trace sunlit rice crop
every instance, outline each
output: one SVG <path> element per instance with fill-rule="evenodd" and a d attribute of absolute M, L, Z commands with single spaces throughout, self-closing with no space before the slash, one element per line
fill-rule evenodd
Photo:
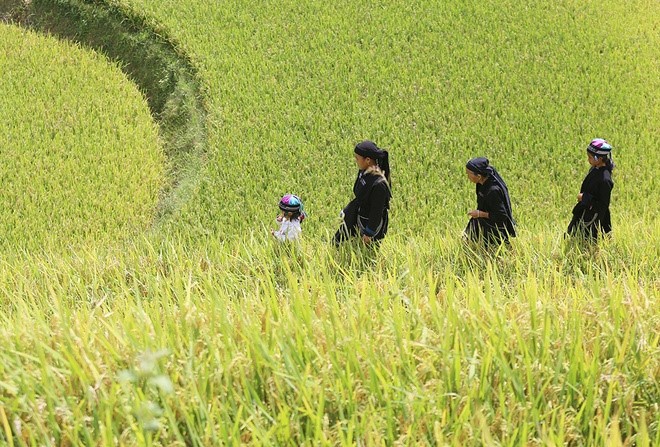
<path fill-rule="evenodd" d="M 3 191 L 0 195 L 0 248 L 3 252 L 60 249 L 71 246 L 81 247 L 125 239 L 146 229 L 150 225 L 160 189 L 163 184 L 164 160 L 155 127 L 147 111 L 144 98 L 116 67 L 101 57 L 75 46 L 3 24 L 0 28 L 0 92 L 0 126 L 3 137 L 0 149 L 0 176 Z"/>
<path fill-rule="evenodd" d="M 0 258 L 0 442 L 12 445 L 605 445 L 660 445 L 660 227 L 654 197 L 658 194 L 656 136 L 658 127 L 657 7 L 651 2 L 401 2 L 228 2 L 125 0 L 118 3 L 173 40 L 199 70 L 207 94 L 209 151 L 205 167 L 196 173 L 200 188 L 165 224 L 137 236 L 116 223 L 117 243 L 97 244 L 70 232 L 79 247 L 66 253 L 30 251 Z M 336 249 L 327 242 L 354 181 L 353 143 L 369 137 L 390 150 L 393 172 L 392 222 L 388 236 L 376 251 L 355 243 Z M 512 246 L 493 253 L 463 244 L 460 237 L 475 191 L 464 175 L 464 161 L 475 155 L 487 155 L 508 182 L 520 231 Z M 562 238 L 586 165 L 584 148 L 596 136 L 607 138 L 614 145 L 613 235 L 596 246 L 584 246 Z M 121 126 L 130 110 L 136 126 L 107 140 L 152 143 L 141 134 L 154 129 L 135 103 L 119 104 L 115 91 L 89 100 L 114 103 L 115 119 L 82 124 L 89 141 L 105 141 L 107 126 Z M 300 245 L 279 245 L 270 236 L 279 197 L 289 191 L 303 196 L 308 213 Z M 99 218 L 144 219 L 154 207 L 143 209 L 131 202 L 123 213 Z M 0 122 L 18 142 L 22 122 L 37 126 L 26 113 L 19 123 L 6 116 Z M 71 46 L 58 46 L 61 59 L 78 63 L 91 56 Z M 63 63 L 52 81 L 80 86 Z M 11 66 L 25 78 L 36 65 L 27 57 Z M 112 169 L 96 176 L 122 192 Z M 47 186 L 49 177 L 34 177 L 20 189 Z M 137 158 L 115 165 L 144 174 Z M 15 245 L 34 239 L 8 227 Z M 73 96 L 69 91 L 56 108 L 66 110 Z M 48 139 L 48 128 L 37 127 L 37 142 Z M 34 96 L 44 102 L 53 92 L 39 89 Z M 26 110 L 31 104 L 14 98 L 15 110 Z M 27 179 L 25 166 L 15 166 L 14 175 Z M 1 43 L 16 52 L 25 42 Z M 68 176 L 65 183 L 74 189 L 79 177 Z M 102 75 L 121 77 L 105 64 Z M 62 153 L 50 161 L 67 166 Z"/>

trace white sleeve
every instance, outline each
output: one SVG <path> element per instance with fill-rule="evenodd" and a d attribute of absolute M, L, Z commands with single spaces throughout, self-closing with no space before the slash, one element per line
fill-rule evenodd
<path fill-rule="evenodd" d="M 280 228 L 277 230 L 273 232 L 273 234 L 278 241 L 283 242 L 286 240 L 286 225 L 285 227 L 286 222 L 280 222 Z"/>

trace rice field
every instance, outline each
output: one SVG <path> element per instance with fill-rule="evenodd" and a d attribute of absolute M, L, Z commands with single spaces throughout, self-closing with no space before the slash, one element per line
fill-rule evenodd
<path fill-rule="evenodd" d="M 4 94 L 0 129 L 9 138 L 0 153 L 3 184 L 1 221 L 3 255 L 0 268 L 0 445 L 660 445 L 660 225 L 654 203 L 657 189 L 655 138 L 659 127 L 658 10 L 655 2 L 511 2 L 504 0 L 436 2 L 227 2 L 123 0 L 112 4 L 166 36 L 199 72 L 207 115 L 204 166 L 195 170 L 186 201 L 164 220 L 155 219 L 159 198 L 171 180 L 158 129 L 141 97 L 115 64 L 81 47 L 3 25 L 0 92 L 31 89 L 33 96 Z M 348 202 L 355 173 L 352 146 L 367 137 L 390 151 L 393 177 L 392 228 L 377 251 L 353 243 L 337 249 L 327 242 L 338 223 L 338 211 Z M 520 232 L 511 247 L 493 254 L 464 245 L 459 237 L 476 198 L 464 172 L 465 160 L 486 154 L 508 182 Z M 596 247 L 573 244 L 562 236 L 587 166 L 584 148 L 596 136 L 607 138 L 614 147 L 613 236 Z M 301 195 L 309 212 L 300 245 L 282 246 L 271 240 L 279 197 L 288 191 Z M 33 187 L 49 205 L 30 206 L 30 227 L 10 215 L 11 205 Z M 46 209 L 59 201 L 68 204 L 69 222 L 98 226 L 91 234 L 73 224 L 50 223 Z M 52 151 L 54 125 L 48 117 L 68 115 L 60 146 L 81 152 Z M 53 187 L 51 166 L 64 173 Z"/>
<path fill-rule="evenodd" d="M 0 175 L 3 191 L 0 198 L 0 251 L 6 256 L 22 252 L 65 251 L 70 248 L 86 248 L 130 239 L 149 228 L 163 182 L 165 159 L 159 143 L 157 131 L 142 96 L 117 67 L 100 56 L 73 45 L 25 31 L 15 27 L 1 26 L 0 31 L 0 100 L 2 139 L 0 154 Z"/>

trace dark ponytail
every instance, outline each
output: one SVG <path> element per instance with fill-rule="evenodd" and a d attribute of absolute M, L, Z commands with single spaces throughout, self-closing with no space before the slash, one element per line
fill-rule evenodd
<path fill-rule="evenodd" d="M 605 162 L 605 166 L 610 172 L 614 170 L 615 166 L 615 164 L 613 161 L 611 157 L 606 157 Z"/>
<path fill-rule="evenodd" d="M 382 149 L 383 155 L 381 158 L 377 159 L 376 160 L 378 167 L 380 168 L 384 175 L 391 189 L 390 169 L 389 164 L 389 155 L 387 151 Z"/>
<path fill-rule="evenodd" d="M 375 143 L 369 140 L 364 140 L 356 145 L 354 152 L 361 156 L 370 158 L 375 160 L 377 166 L 383 173 L 390 187 L 391 187 L 389 159 L 388 151 L 378 148 Z"/>

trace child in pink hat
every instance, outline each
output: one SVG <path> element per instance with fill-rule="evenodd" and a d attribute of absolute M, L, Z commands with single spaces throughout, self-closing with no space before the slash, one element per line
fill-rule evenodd
<path fill-rule="evenodd" d="M 273 235 L 279 242 L 291 241 L 298 240 L 302 232 L 301 223 L 306 216 L 302 201 L 298 196 L 291 194 L 286 194 L 281 199 L 279 203 L 279 207 L 281 211 L 277 218 L 279 229 L 271 231 Z"/>

